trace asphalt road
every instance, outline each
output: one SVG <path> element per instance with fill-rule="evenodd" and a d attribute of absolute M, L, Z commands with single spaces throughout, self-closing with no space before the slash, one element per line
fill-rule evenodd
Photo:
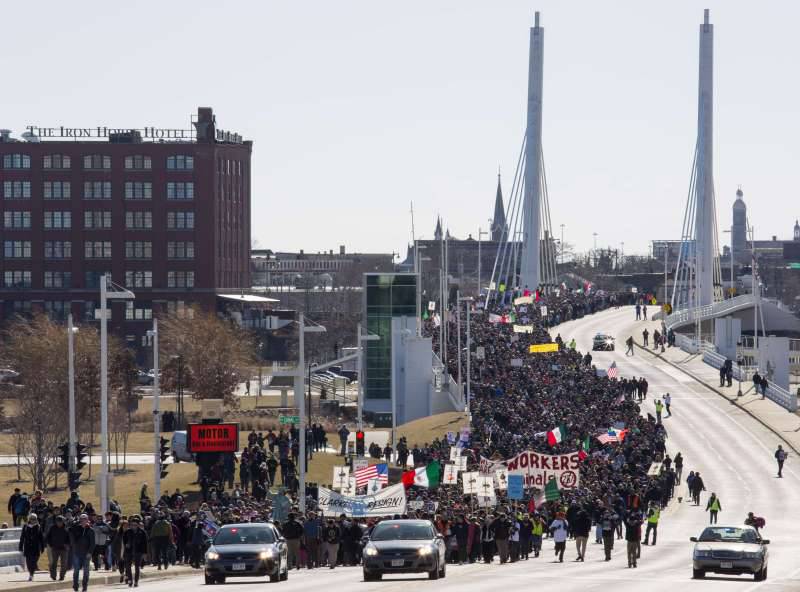
<path fill-rule="evenodd" d="M 600 368 L 616 360 L 622 376 L 647 376 L 651 391 L 643 408 L 654 414 L 653 397 L 670 391 L 674 416 L 663 419 L 669 431 L 668 447 L 673 456 L 679 449 L 684 457 L 684 476 L 691 470 L 700 470 L 709 491 L 703 494 L 700 507 L 675 501 L 662 513 L 657 547 L 643 547 L 638 569 L 628 569 L 623 541 L 617 542 L 611 563 L 604 562 L 601 545 L 589 544 L 586 563 L 574 563 L 575 553 L 571 542 L 563 564 L 553 563 L 551 542 L 546 540 L 542 557 L 517 564 L 448 566 L 447 579 L 438 581 L 393 576 L 381 582 L 363 583 L 360 568 L 291 572 L 288 582 L 269 585 L 285 591 L 344 590 L 395 592 L 426 589 L 481 592 L 529 589 L 562 591 L 585 591 L 634 590 L 638 592 L 713 591 L 720 590 L 777 592 L 800 590 L 800 542 L 795 531 L 800 525 L 800 467 L 794 467 L 791 456 L 782 480 L 777 478 L 772 454 L 778 442 L 776 436 L 720 397 L 672 367 L 641 354 L 626 358 L 622 347 L 616 352 L 595 352 L 594 360 Z M 741 523 L 749 510 L 766 518 L 765 536 L 771 540 L 768 581 L 757 583 L 750 577 L 709 577 L 705 580 L 691 580 L 691 536 L 698 535 L 709 519 L 704 504 L 713 489 L 721 499 L 720 523 Z M 589 350 L 592 336 L 599 331 L 612 332 L 621 344 L 634 329 L 639 333 L 644 326 L 634 323 L 632 308 L 609 311 L 558 327 L 565 340 L 575 336 L 580 350 Z M 203 578 L 199 575 L 141 584 L 142 588 L 156 592 L 179 592 L 201 589 Z M 265 585 L 263 580 L 230 580 L 233 586 Z M 678 490 L 685 495 L 685 483 Z"/>

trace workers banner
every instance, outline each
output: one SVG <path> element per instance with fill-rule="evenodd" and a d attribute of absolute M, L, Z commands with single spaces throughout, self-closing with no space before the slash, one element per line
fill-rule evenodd
<path fill-rule="evenodd" d="M 523 475 L 525 487 L 543 489 L 551 477 L 555 477 L 558 484 L 559 489 L 574 489 L 579 487 L 579 476 L 580 458 L 578 452 L 558 455 L 548 455 L 532 451 L 525 451 L 505 461 L 505 466 L 509 475 Z"/>
<path fill-rule="evenodd" d="M 529 353 L 545 353 L 556 352 L 560 349 L 557 343 L 548 343 L 546 344 L 535 344 L 529 346 Z"/>
<path fill-rule="evenodd" d="M 405 486 L 401 483 L 382 490 L 372 495 L 344 495 L 324 487 L 319 486 L 319 495 L 318 506 L 324 515 L 337 517 L 344 513 L 347 517 L 362 518 L 389 516 L 406 513 L 406 503 Z"/>

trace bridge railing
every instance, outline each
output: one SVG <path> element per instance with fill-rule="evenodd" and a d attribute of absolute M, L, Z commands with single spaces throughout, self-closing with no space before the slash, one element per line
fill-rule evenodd
<path fill-rule="evenodd" d="M 755 296 L 752 294 L 746 294 L 726 300 L 698 307 L 675 310 L 672 314 L 665 316 L 662 315 L 658 317 L 663 319 L 665 324 L 668 329 L 687 324 L 693 322 L 698 319 L 703 320 L 716 317 L 724 316 L 729 313 L 751 306 L 755 303 Z"/>
<path fill-rule="evenodd" d="M 22 528 L 9 528 L 5 529 L 0 529 L 0 573 L 20 572 L 25 570 L 25 559 L 21 552 L 18 550 L 21 533 Z"/>

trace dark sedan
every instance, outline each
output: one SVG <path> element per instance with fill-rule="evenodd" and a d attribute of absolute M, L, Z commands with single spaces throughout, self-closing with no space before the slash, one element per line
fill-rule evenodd
<path fill-rule="evenodd" d="M 242 523 L 222 526 L 216 534 L 205 556 L 205 584 L 225 583 L 226 577 L 258 577 L 269 576 L 271 583 L 288 579 L 287 547 L 284 540 L 274 526 L 268 523 Z"/>
<path fill-rule="evenodd" d="M 446 577 L 446 547 L 442 536 L 437 533 L 430 521 L 420 520 L 386 520 L 376 525 L 369 536 L 363 552 L 363 572 L 365 581 L 380 580 L 384 574 L 425 573 L 433 580 Z"/>

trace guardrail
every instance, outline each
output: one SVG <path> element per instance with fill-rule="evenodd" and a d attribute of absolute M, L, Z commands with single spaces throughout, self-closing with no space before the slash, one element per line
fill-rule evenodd
<path fill-rule="evenodd" d="M 755 303 L 755 296 L 752 294 L 747 294 L 699 307 L 676 310 L 671 314 L 666 316 L 652 317 L 656 320 L 663 319 L 667 329 L 673 329 L 677 327 L 692 323 L 698 320 L 705 320 L 720 317 L 733 312 L 753 306 Z"/>
<path fill-rule="evenodd" d="M 0 573 L 18 572 L 25 571 L 25 560 L 23 555 L 18 549 L 22 528 L 9 528 L 7 529 L 0 529 Z"/>
<path fill-rule="evenodd" d="M 767 387 L 766 397 L 791 412 L 796 412 L 798 409 L 798 396 L 786 390 L 777 385 L 772 384 Z M 706 350 L 703 355 L 703 361 L 708 364 L 717 369 L 721 368 L 726 361 L 725 357 L 714 351 L 710 350 Z M 733 379 L 744 382 L 748 380 L 749 368 L 741 368 L 737 365 L 733 365 Z"/>

